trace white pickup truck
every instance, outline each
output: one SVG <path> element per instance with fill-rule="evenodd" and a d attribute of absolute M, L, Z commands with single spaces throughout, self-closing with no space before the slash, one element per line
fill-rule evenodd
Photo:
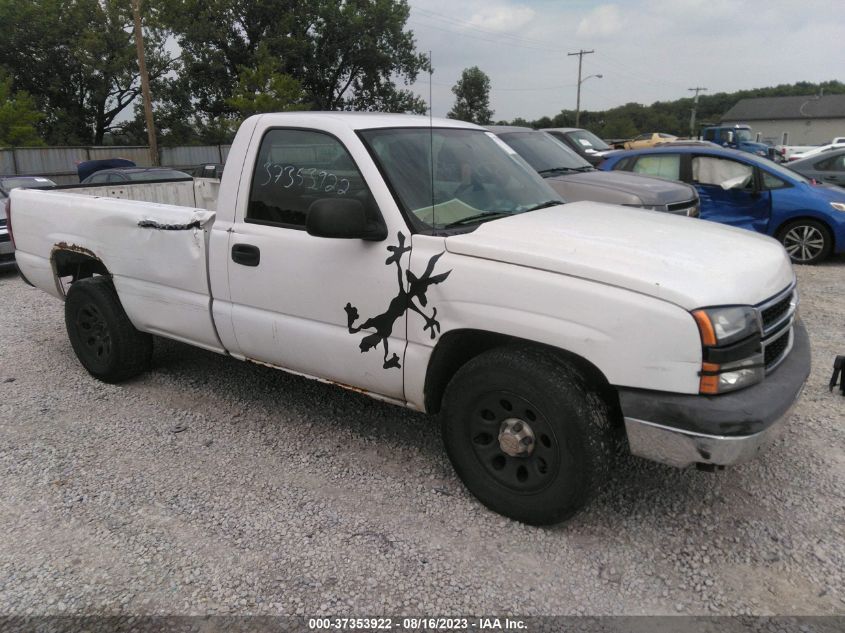
<path fill-rule="evenodd" d="M 777 433 L 799 395 L 810 368 L 808 337 L 796 314 L 798 298 L 791 262 L 778 242 L 765 236 L 694 219 L 591 202 L 565 203 L 513 150 L 480 127 L 456 121 L 397 115 L 338 113 L 259 114 L 244 121 L 234 141 L 214 205 L 207 188 L 192 207 L 130 199 L 136 186 L 13 191 L 9 211 L 20 271 L 25 280 L 65 301 L 66 331 L 80 362 L 93 376 L 108 382 L 122 381 L 150 367 L 154 334 L 335 384 L 441 417 L 445 447 L 458 475 L 473 494 L 494 511 L 533 524 L 555 523 L 573 515 L 606 480 L 615 434 L 625 435 L 632 454 L 678 466 L 700 465 L 707 470 L 752 458 Z"/>

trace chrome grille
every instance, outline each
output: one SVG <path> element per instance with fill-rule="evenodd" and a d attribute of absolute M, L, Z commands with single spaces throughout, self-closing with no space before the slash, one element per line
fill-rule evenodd
<path fill-rule="evenodd" d="M 798 296 L 794 281 L 789 287 L 776 295 L 756 306 L 761 330 L 764 339 L 790 323 L 798 304 Z"/>
<path fill-rule="evenodd" d="M 771 306 L 761 311 L 761 316 L 764 329 L 766 329 L 776 324 L 783 319 L 783 318 L 789 310 L 792 300 L 792 293 Z"/>
<path fill-rule="evenodd" d="M 689 200 L 682 202 L 676 203 L 672 203 L 667 205 L 667 210 L 671 212 L 675 211 L 684 210 L 695 206 L 696 200 Z"/>
<path fill-rule="evenodd" d="M 698 217 L 699 213 L 699 208 L 697 200 L 692 200 L 666 205 L 666 211 L 672 214 L 679 215 L 685 215 L 691 217 Z"/>
<path fill-rule="evenodd" d="M 798 303 L 798 294 L 794 281 L 789 287 L 755 307 L 762 335 L 762 344 L 765 368 L 767 373 L 771 372 L 784 360 L 791 350 L 793 337 L 792 328 L 793 320 Z"/>
<path fill-rule="evenodd" d="M 765 344 L 764 351 L 764 363 L 767 371 L 771 371 L 775 367 L 782 361 L 791 347 L 791 328 L 785 330 L 782 334 L 775 339 Z"/>

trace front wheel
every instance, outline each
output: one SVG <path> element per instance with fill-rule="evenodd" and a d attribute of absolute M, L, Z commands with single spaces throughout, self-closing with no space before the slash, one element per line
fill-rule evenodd
<path fill-rule="evenodd" d="M 808 219 L 803 219 L 789 223 L 780 230 L 778 237 L 793 262 L 801 264 L 815 264 L 827 258 L 831 253 L 833 246 L 832 240 L 829 230 L 819 221 Z"/>
<path fill-rule="evenodd" d="M 553 524 L 569 518 L 585 505 L 606 479 L 612 447 L 608 407 L 576 370 L 549 353 L 540 350 L 517 348 L 502 348 L 487 352 L 471 360 L 458 371 L 447 387 L 442 410 L 442 433 L 447 453 L 457 473 L 472 494 L 493 511 L 523 522 L 536 525 Z"/>
<path fill-rule="evenodd" d="M 151 335 L 141 332 L 134 327 L 123 309 L 110 278 L 98 276 L 75 281 L 68 291 L 65 306 L 65 321 L 69 339 L 79 361 L 91 375 L 105 382 L 114 383 L 128 379 L 148 369 L 151 361 L 153 347 Z"/>

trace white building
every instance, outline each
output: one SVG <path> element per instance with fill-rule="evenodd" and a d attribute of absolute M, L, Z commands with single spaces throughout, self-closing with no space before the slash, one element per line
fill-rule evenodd
<path fill-rule="evenodd" d="M 776 144 L 803 145 L 819 145 L 827 143 L 835 136 L 845 136 L 845 94 L 821 96 L 817 95 L 755 98 L 742 99 L 722 117 L 722 124 L 748 124 L 754 132 L 760 134 L 762 140 L 768 140 Z"/>

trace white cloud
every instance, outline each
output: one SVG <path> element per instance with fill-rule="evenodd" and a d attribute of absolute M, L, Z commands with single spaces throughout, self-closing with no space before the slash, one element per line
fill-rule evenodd
<path fill-rule="evenodd" d="M 513 31 L 523 26 L 532 20 L 535 15 L 535 11 L 529 7 L 516 5 L 518 6 L 504 6 L 486 7 L 472 15 L 469 21 L 473 26 L 488 30 L 503 32 Z"/>
<path fill-rule="evenodd" d="M 618 6 L 614 4 L 600 5 L 592 11 L 580 21 L 576 35 L 584 37 L 589 37 L 593 36 L 602 37 L 606 37 L 614 35 L 618 33 L 622 30 L 623 22 L 621 13 Z"/>

